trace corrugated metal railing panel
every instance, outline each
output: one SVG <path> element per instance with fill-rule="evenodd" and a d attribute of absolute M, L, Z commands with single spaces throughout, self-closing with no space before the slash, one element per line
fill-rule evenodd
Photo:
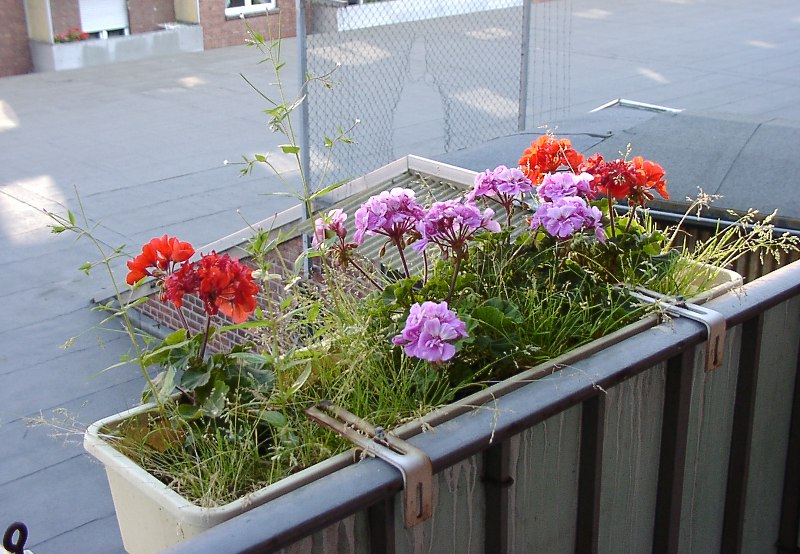
<path fill-rule="evenodd" d="M 506 524 L 508 528 L 508 552 L 546 552 L 554 554 L 569 554 L 575 551 L 575 526 L 577 510 L 581 420 L 581 406 L 575 406 L 539 424 L 509 440 L 509 461 L 512 481 L 506 483 L 508 489 L 509 517 Z"/>
<path fill-rule="evenodd" d="M 710 373 L 704 372 L 701 366 L 705 348 L 697 349 L 694 359 L 691 399 L 687 435 L 680 533 L 679 552 L 719 552 L 722 530 L 725 491 L 727 480 L 727 461 L 729 457 L 734 398 L 736 386 L 741 326 L 728 329 L 726 337 L 725 361 L 723 367 Z"/>
<path fill-rule="evenodd" d="M 706 330 L 700 323 L 678 318 L 623 341 L 501 397 L 489 405 L 455 418 L 409 440 L 430 455 L 436 475 L 435 512 L 430 520 L 412 529 L 404 529 L 398 499 L 403 484 L 399 472 L 380 460 L 368 459 L 288 494 L 177 546 L 172 552 L 269 552 L 291 545 L 285 552 L 376 552 L 395 553 L 460 552 L 636 553 L 790 552 L 799 529 L 797 461 L 800 457 L 800 384 L 800 263 L 795 263 L 706 304 L 724 315 L 728 323 L 724 367 L 706 374 L 703 369 Z"/>
<path fill-rule="evenodd" d="M 800 336 L 800 298 L 795 298 L 765 312 L 763 316 L 763 328 L 755 388 L 751 443 L 747 452 L 749 469 L 746 483 L 744 521 L 742 552 L 767 552 L 775 544 L 779 531 L 783 486 L 797 366 L 798 336 Z M 800 473 L 800 466 L 796 466 L 795 471 Z"/>

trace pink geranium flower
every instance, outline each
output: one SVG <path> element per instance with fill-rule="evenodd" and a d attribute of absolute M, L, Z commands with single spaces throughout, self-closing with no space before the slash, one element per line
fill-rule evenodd
<path fill-rule="evenodd" d="M 416 228 L 422 238 L 411 246 L 418 252 L 423 252 L 431 242 L 436 244 L 445 252 L 451 251 L 460 252 L 466 249 L 467 242 L 472 239 L 481 228 L 491 232 L 500 232 L 500 226 L 494 219 L 494 211 L 487 207 L 483 212 L 473 203 L 468 201 L 464 203 L 457 199 L 447 201 L 435 202 L 421 220 L 417 223 Z"/>
<path fill-rule="evenodd" d="M 579 196 L 584 198 L 593 199 L 597 196 L 597 190 L 592 186 L 593 176 L 588 173 L 575 174 L 570 172 L 562 172 L 558 173 L 548 174 L 544 176 L 542 182 L 537 188 L 537 196 L 540 202 L 548 202 L 560 198 L 570 196 Z"/>
<path fill-rule="evenodd" d="M 425 215 L 425 209 L 415 200 L 415 192 L 411 189 L 398 188 L 381 193 L 368 199 L 355 213 L 355 222 L 356 230 L 354 239 L 357 244 L 361 244 L 365 235 L 381 234 L 388 237 L 396 244 L 400 243 L 403 235 L 414 229 L 416 224 Z"/>
<path fill-rule="evenodd" d="M 453 343 L 468 336 L 465 323 L 459 319 L 454 311 L 448 309 L 447 301 L 438 303 L 427 301 L 421 304 L 417 303 L 411 306 L 404 330 L 391 340 L 395 345 L 402 346 L 406 355 L 422 359 L 434 363 L 438 363 L 450 360 L 456 354 L 456 349 Z"/>
<path fill-rule="evenodd" d="M 344 225 L 347 215 L 342 209 L 335 209 L 330 211 L 325 216 L 315 219 L 314 234 L 312 240 L 312 247 L 319 249 L 326 239 L 336 236 L 343 242 L 347 234 L 347 230 Z"/>
<path fill-rule="evenodd" d="M 550 202 L 541 203 L 531 219 L 530 228 L 535 231 L 542 226 L 547 233 L 554 237 L 562 239 L 570 237 L 577 232 L 587 229 L 593 230 L 597 239 L 603 243 L 606 239 L 602 223 L 602 212 L 595 206 L 589 206 L 584 199 L 576 196 L 566 196 L 557 198 Z"/>

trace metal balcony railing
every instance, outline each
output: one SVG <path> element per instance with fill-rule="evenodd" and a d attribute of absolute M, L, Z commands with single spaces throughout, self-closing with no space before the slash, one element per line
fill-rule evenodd
<path fill-rule="evenodd" d="M 724 365 L 713 372 L 703 372 L 706 331 L 702 324 L 680 317 L 622 341 L 408 441 L 428 454 L 434 470 L 434 517 L 409 529 L 403 527 L 400 472 L 379 459 L 366 459 L 239 516 L 175 547 L 171 553 L 266 552 L 470 552 L 645 552 L 672 553 L 797 552 L 800 521 L 800 263 L 795 262 L 706 304 L 723 315 L 727 324 Z"/>

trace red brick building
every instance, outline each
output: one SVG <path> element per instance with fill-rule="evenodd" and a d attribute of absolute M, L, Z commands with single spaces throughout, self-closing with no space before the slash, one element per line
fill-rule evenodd
<path fill-rule="evenodd" d="M 280 16 L 280 28 L 283 36 L 295 36 L 295 0 L 0 0 L 0 9 L 4 16 L 0 20 L 0 77 L 37 71 L 59 70 L 163 55 L 243 44 L 246 36 L 246 26 L 242 16 L 260 32 L 266 32 L 267 14 Z M 74 29 L 89 34 L 86 40 L 61 42 Z"/>

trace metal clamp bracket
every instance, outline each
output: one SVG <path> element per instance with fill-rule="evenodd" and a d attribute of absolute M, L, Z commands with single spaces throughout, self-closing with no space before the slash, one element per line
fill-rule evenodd
<path fill-rule="evenodd" d="M 405 527 L 410 528 L 431 517 L 433 506 L 432 498 L 433 484 L 432 465 L 428 456 L 421 450 L 401 439 L 386 432 L 381 427 L 376 427 L 346 410 L 327 401 L 324 401 L 303 411 L 314 422 L 331 429 L 344 438 L 354 443 L 368 454 L 377 456 L 400 470 L 404 481 L 403 501 Z"/>
<path fill-rule="evenodd" d="M 708 342 L 706 350 L 705 371 L 712 371 L 722 366 L 724 355 L 724 346 L 726 327 L 726 320 L 720 313 L 702 306 L 688 302 L 641 287 L 633 289 L 623 289 L 632 297 L 647 303 L 663 306 L 666 313 L 675 316 L 685 317 L 702 323 L 706 326 L 708 335 Z"/>

